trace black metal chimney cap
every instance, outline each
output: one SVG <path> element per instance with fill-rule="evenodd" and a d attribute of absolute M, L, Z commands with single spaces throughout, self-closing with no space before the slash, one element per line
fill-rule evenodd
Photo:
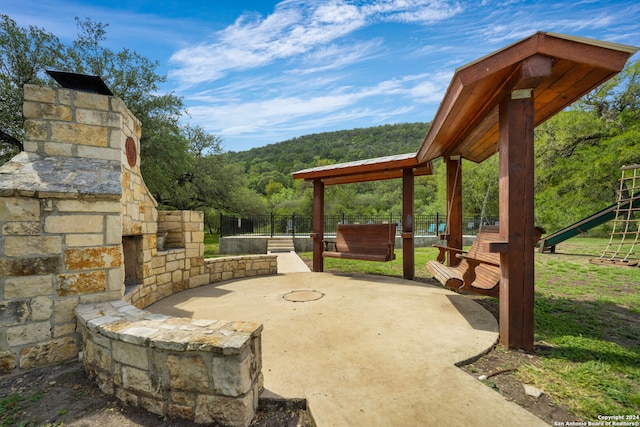
<path fill-rule="evenodd" d="M 49 70 L 45 72 L 64 88 L 103 95 L 113 96 L 113 94 L 101 78 L 102 77 L 89 75 Z"/>

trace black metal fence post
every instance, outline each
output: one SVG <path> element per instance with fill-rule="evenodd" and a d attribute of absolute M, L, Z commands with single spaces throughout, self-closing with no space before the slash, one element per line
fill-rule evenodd
<path fill-rule="evenodd" d="M 292 238 L 295 238 L 295 230 L 296 226 L 295 213 L 293 213 L 291 219 L 292 223 L 291 230 L 292 234 Z"/>
<path fill-rule="evenodd" d="M 274 215 L 272 211 L 270 214 L 270 237 L 273 238 L 274 234 L 275 226 Z"/>

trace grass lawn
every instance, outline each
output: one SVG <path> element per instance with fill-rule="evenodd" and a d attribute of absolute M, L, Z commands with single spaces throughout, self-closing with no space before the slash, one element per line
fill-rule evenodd
<path fill-rule="evenodd" d="M 205 249 L 204 252 L 204 258 L 210 258 L 214 257 L 219 256 L 219 234 L 213 234 L 205 233 L 204 240 Z"/>
<path fill-rule="evenodd" d="M 575 238 L 557 246 L 557 254 L 536 254 L 536 301 L 535 310 L 537 357 L 535 363 L 525 364 L 518 369 L 517 376 L 522 380 L 543 390 L 560 405 L 584 420 L 597 421 L 599 415 L 621 415 L 640 416 L 640 267 L 622 267 L 590 264 L 589 259 L 598 257 L 607 244 L 608 239 L 588 238 Z M 396 261 L 381 263 L 328 258 L 324 260 L 325 271 L 358 272 L 402 277 L 402 251 L 396 250 Z M 425 266 L 427 260 L 436 258 L 437 250 L 430 248 L 416 248 L 416 278 L 423 279 L 431 277 Z M 311 259 L 311 253 L 300 254 L 303 258 Z"/>

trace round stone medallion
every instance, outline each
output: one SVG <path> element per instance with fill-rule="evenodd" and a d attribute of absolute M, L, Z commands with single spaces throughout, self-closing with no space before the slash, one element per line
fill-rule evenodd
<path fill-rule="evenodd" d="M 127 159 L 130 166 L 133 167 L 136 165 L 137 159 L 137 149 L 135 140 L 131 137 L 127 137 L 125 145 Z"/>
<path fill-rule="evenodd" d="M 320 292 L 313 290 L 295 290 L 283 295 L 284 299 L 291 302 L 306 302 L 318 300 L 324 296 L 324 294 Z"/>

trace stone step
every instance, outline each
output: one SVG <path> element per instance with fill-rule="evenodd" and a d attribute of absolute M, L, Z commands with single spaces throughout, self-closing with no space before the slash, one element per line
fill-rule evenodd
<path fill-rule="evenodd" d="M 267 253 L 280 252 L 295 252 L 294 244 L 292 238 L 272 238 L 268 240 L 267 249 Z"/>

